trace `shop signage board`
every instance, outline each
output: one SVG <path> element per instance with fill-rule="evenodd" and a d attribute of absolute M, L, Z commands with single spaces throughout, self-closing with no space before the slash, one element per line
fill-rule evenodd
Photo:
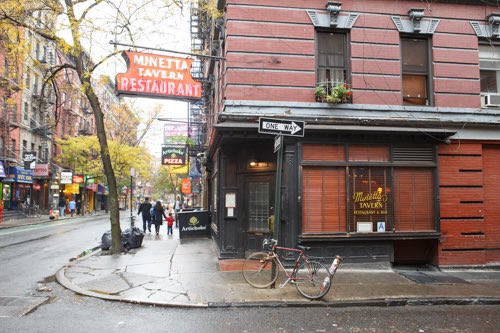
<path fill-rule="evenodd" d="M 127 73 L 121 73 L 116 75 L 116 90 L 118 94 L 149 97 L 161 97 L 171 99 L 182 99 L 197 100 L 201 99 L 202 86 L 200 82 L 195 81 L 192 77 L 190 72 L 193 59 L 182 58 L 156 54 L 140 52 L 125 51 L 122 53 L 127 65 Z"/>
<path fill-rule="evenodd" d="M 2 162 L 0 160 L 0 177 L 6 177 L 4 166 Z"/>
<path fill-rule="evenodd" d="M 182 179 L 182 193 L 186 194 L 190 194 L 191 192 L 191 182 L 189 178 L 186 178 Z"/>
<path fill-rule="evenodd" d="M 188 132 L 188 128 L 187 124 L 174 124 L 176 125 L 168 124 L 164 124 L 164 144 L 169 145 L 186 145 L 188 138 L 187 136 Z"/>
<path fill-rule="evenodd" d="M 27 169 L 31 169 L 31 170 L 35 169 L 35 167 L 37 156 L 37 152 L 35 151 L 24 151 L 22 154 L 22 159 L 24 164 L 24 168 Z"/>
<path fill-rule="evenodd" d="M 49 165 L 47 164 L 42 164 L 36 163 L 34 171 L 34 177 L 48 177 L 49 175 Z"/>
<path fill-rule="evenodd" d="M 205 237 L 210 235 L 210 215 L 208 211 L 188 211 L 184 212 L 178 212 L 179 234 L 179 238 L 194 237 L 198 237 L 200 236 Z"/>
<path fill-rule="evenodd" d="M 9 167 L 9 174 L 7 178 L 11 179 L 15 182 L 19 183 L 23 183 L 32 184 L 33 182 L 33 171 L 31 170 L 27 170 L 20 167 Z"/>
<path fill-rule="evenodd" d="M 76 184 L 80 184 L 84 183 L 85 178 L 84 175 L 73 175 L 72 182 Z"/>
<path fill-rule="evenodd" d="M 162 149 L 161 165 L 185 165 L 186 163 L 186 147 L 184 146 L 178 147 L 180 146 L 163 146 Z"/>
<path fill-rule="evenodd" d="M 73 182 L 73 174 L 72 172 L 64 171 L 60 173 L 60 183 L 63 184 L 72 184 Z"/>
<path fill-rule="evenodd" d="M 302 121 L 291 120 L 283 119 L 279 119 L 260 117 L 259 120 L 259 133 L 268 134 L 279 134 L 289 136 L 304 137 L 305 123 Z"/>

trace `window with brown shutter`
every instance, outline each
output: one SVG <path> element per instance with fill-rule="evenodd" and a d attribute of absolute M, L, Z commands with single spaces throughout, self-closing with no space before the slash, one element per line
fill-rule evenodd
<path fill-rule="evenodd" d="M 304 234 L 346 232 L 345 181 L 345 168 L 325 168 L 303 167 L 302 190 L 303 197 L 302 212 L 302 231 Z"/>
<path fill-rule="evenodd" d="M 348 150 L 349 154 L 349 161 L 386 162 L 390 161 L 390 150 L 388 146 L 359 145 L 350 145 Z"/>
<path fill-rule="evenodd" d="M 436 230 L 434 218 L 434 183 L 433 170 L 425 168 L 424 169 L 412 168 L 399 168 L 394 170 L 394 214 L 395 224 L 394 226 L 396 231 L 432 231 Z"/>
<path fill-rule="evenodd" d="M 345 150 L 344 145 L 338 144 L 303 144 L 302 151 L 302 161 L 328 161 L 332 162 L 339 161 L 345 161 Z"/>

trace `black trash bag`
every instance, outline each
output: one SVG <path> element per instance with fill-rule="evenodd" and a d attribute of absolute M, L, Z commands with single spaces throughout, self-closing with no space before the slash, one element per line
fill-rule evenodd
<path fill-rule="evenodd" d="M 144 234 L 139 228 L 133 227 L 135 228 L 129 228 L 122 232 L 122 246 L 126 249 L 128 250 L 141 247 L 144 236 Z"/>
<path fill-rule="evenodd" d="M 101 244 L 101 249 L 104 250 L 108 250 L 111 248 L 112 244 L 111 235 L 111 231 L 109 230 L 102 235 Z"/>

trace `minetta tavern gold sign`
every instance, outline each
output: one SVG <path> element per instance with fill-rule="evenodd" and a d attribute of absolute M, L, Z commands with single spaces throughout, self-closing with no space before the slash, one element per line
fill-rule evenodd
<path fill-rule="evenodd" d="M 193 79 L 190 72 L 193 59 L 182 58 L 139 52 L 126 51 L 121 54 L 125 59 L 128 69 L 126 73 L 117 74 L 116 79 L 116 90 L 118 94 L 132 95 L 137 96 L 160 97 L 171 99 L 182 99 L 197 100 L 201 99 L 201 83 Z"/>
<path fill-rule="evenodd" d="M 354 209 L 353 211 L 354 215 L 387 215 L 387 206 L 388 196 L 385 194 L 383 194 L 382 188 L 378 188 L 377 191 L 371 192 L 354 192 L 353 195 Z"/>

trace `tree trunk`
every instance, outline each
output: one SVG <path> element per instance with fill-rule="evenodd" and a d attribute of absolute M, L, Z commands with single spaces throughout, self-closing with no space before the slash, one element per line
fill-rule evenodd
<path fill-rule="evenodd" d="M 104 168 L 104 172 L 106 176 L 109 188 L 108 205 L 110 213 L 112 245 L 112 253 L 117 254 L 121 252 L 121 232 L 119 216 L 118 196 L 116 179 L 112 165 L 107 140 L 104 123 L 104 116 L 101 109 L 99 101 L 94 91 L 89 82 L 83 82 L 84 86 L 86 86 L 85 93 L 93 110 L 97 132 L 97 136 L 99 141 L 101 152 L 101 157 Z"/>
<path fill-rule="evenodd" d="M 95 120 L 97 135 L 99 141 L 104 171 L 108 184 L 109 188 L 108 205 L 109 203 L 111 226 L 112 246 L 111 250 L 112 254 L 119 254 L 121 251 L 121 231 L 119 217 L 118 196 L 116 179 L 112 165 L 106 135 L 104 121 L 104 116 L 98 99 L 92 87 L 90 66 L 92 68 L 92 63 L 86 59 L 87 67 L 84 64 L 84 59 L 86 54 L 81 43 L 80 28 L 80 23 L 76 18 L 74 10 L 74 3 L 70 0 L 65 0 L 70 27 L 73 41 L 76 70 L 83 88 L 85 94 L 92 108 Z"/>

